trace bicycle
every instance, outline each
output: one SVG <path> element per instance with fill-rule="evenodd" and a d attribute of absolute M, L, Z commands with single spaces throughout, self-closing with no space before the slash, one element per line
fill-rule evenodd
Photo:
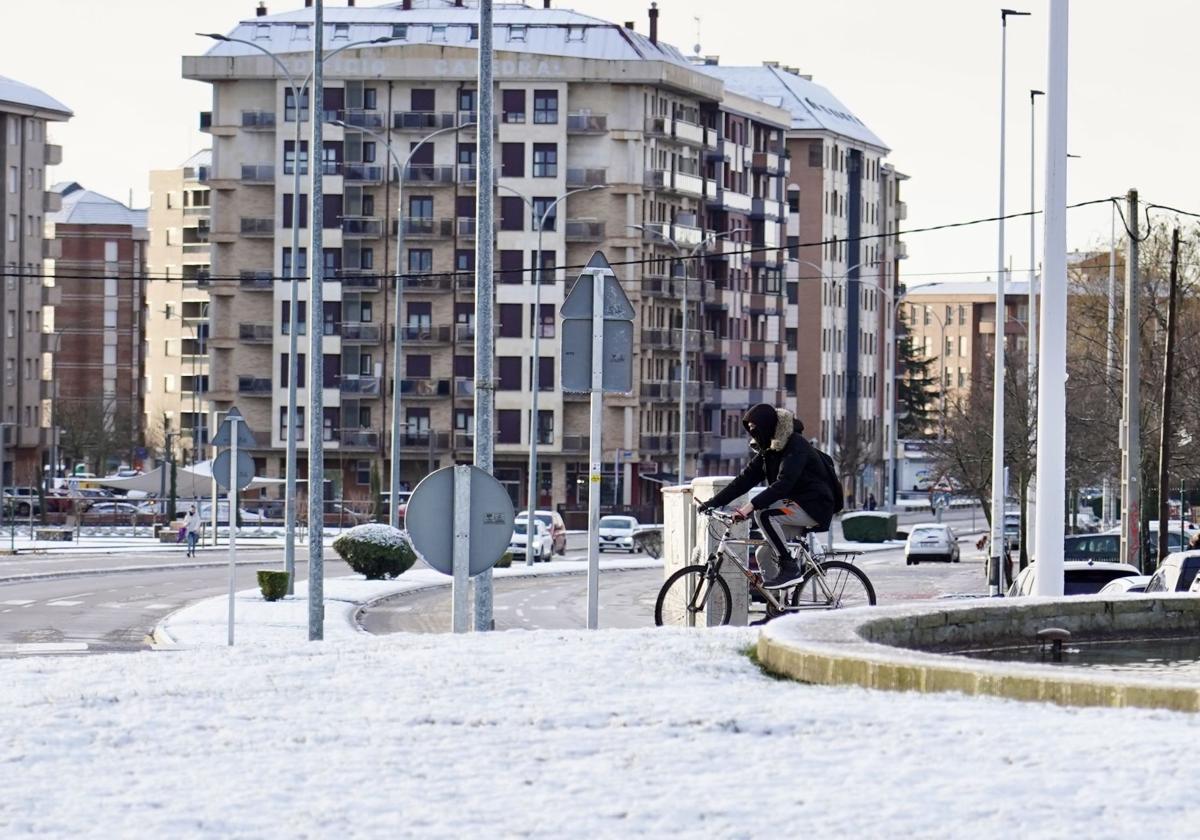
<path fill-rule="evenodd" d="M 733 514 L 712 510 L 705 515 L 723 526 L 719 534 L 709 524 L 709 531 L 719 542 L 705 563 L 696 563 L 677 570 L 665 582 L 659 592 L 655 607 L 655 621 L 658 626 L 668 623 L 695 626 L 697 616 L 718 620 L 709 623 L 724 625 L 729 623 L 732 605 L 730 588 L 720 573 L 723 563 L 728 559 L 746 576 L 751 588 L 761 596 L 766 606 L 767 621 L 785 613 L 814 609 L 836 609 L 844 607 L 876 604 L 875 591 L 867 575 L 851 562 L 831 559 L 818 561 L 803 538 L 788 544 L 802 571 L 802 578 L 794 586 L 781 589 L 764 589 L 762 575 L 740 559 L 730 546 L 756 547 L 765 543 L 761 540 L 735 539 L 731 537 L 732 526 L 739 521 Z M 664 622 L 664 615 L 675 620 Z"/>

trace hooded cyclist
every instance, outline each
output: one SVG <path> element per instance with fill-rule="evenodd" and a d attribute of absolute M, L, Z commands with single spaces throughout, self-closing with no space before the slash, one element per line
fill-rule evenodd
<path fill-rule="evenodd" d="M 835 510 L 835 504 L 826 466 L 820 455 L 802 434 L 804 426 L 790 411 L 761 403 L 749 409 L 741 420 L 751 439 L 752 459 L 734 480 L 717 494 L 699 505 L 701 513 L 725 505 L 765 482 L 767 488 L 736 510 L 735 517 L 744 519 L 752 515 L 766 542 L 756 550 L 756 558 L 765 575 L 769 570 L 778 570 L 764 581 L 765 588 L 783 588 L 799 582 L 803 573 L 786 548 L 787 540 L 809 530 L 823 531 L 829 529 Z"/>

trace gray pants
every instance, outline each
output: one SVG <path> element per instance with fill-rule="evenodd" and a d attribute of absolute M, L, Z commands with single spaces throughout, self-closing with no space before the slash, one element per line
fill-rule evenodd
<path fill-rule="evenodd" d="M 774 577 L 779 571 L 779 558 L 787 554 L 785 543 L 789 540 L 799 536 L 804 529 L 816 527 L 818 523 L 795 502 L 782 500 L 754 513 L 754 519 L 766 543 L 758 547 L 755 556 L 761 570 L 766 578 Z"/>

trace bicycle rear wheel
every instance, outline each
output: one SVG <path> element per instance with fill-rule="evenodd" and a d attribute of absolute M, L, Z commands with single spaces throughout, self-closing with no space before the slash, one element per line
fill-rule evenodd
<path fill-rule="evenodd" d="M 849 563 L 833 560 L 818 564 L 821 574 L 816 569 L 809 567 L 800 583 L 793 589 L 788 599 L 788 606 L 800 608 L 821 608 L 832 609 L 876 604 L 876 597 L 873 587 L 865 573 L 857 567 Z"/>
<path fill-rule="evenodd" d="M 728 625 L 731 615 L 731 597 L 728 585 L 720 575 L 711 572 L 709 565 L 690 565 L 676 571 L 664 583 L 658 595 L 655 608 L 655 625 L 701 626 Z"/>

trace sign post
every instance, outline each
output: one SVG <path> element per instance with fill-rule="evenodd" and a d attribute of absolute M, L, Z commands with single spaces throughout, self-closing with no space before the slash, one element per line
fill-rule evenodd
<path fill-rule="evenodd" d="M 229 501 L 229 538 L 228 542 L 229 560 L 228 629 L 227 642 L 231 647 L 234 643 L 237 543 L 238 490 L 249 486 L 253 480 L 253 461 L 247 453 L 239 450 L 239 445 L 253 447 L 256 441 L 239 410 L 232 406 L 212 442 L 215 447 L 230 446 L 228 450 L 219 453 L 213 464 L 212 472 L 215 485 L 219 485 L 227 490 Z M 214 492 L 214 533 L 219 520 L 218 502 Z"/>
<path fill-rule="evenodd" d="M 563 319 L 562 374 L 564 391 L 590 391 L 588 531 L 587 628 L 598 628 L 599 537 L 598 530 L 602 480 L 602 402 L 605 391 L 623 393 L 632 390 L 633 309 L 607 259 L 597 250 L 575 283 L 559 311 Z"/>
<path fill-rule="evenodd" d="M 471 483 L 470 465 L 455 465 L 454 470 L 453 495 L 454 537 L 452 551 L 453 596 L 452 607 L 452 628 L 455 633 L 466 633 L 470 623 L 469 584 L 470 545 Z"/>

